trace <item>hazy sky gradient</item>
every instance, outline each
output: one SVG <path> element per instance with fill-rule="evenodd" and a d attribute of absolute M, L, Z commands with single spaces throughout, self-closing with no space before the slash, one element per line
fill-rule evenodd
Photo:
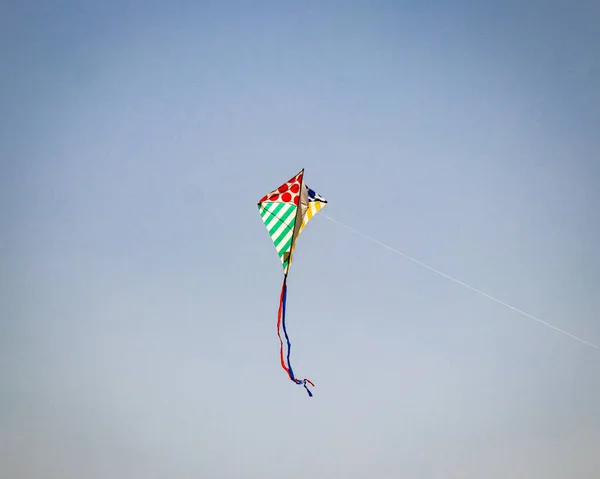
<path fill-rule="evenodd" d="M 0 475 L 8 479 L 203 478 L 373 478 L 597 479 L 600 461 L 600 353 L 437 276 L 319 217 L 313 220 L 300 238 L 289 280 L 288 317 L 294 371 L 316 383 L 312 400 L 289 381 L 279 364 L 276 316 L 283 271 L 255 206 L 259 198 L 305 167 L 307 184 L 330 201 L 325 213 L 593 343 L 600 344 L 600 188 L 600 5 L 587 1 L 407 2 L 91 2 L 4 2 L 0 16 Z"/>

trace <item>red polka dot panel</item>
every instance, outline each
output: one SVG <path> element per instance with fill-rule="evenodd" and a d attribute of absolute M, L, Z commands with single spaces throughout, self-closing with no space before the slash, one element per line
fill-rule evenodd
<path fill-rule="evenodd" d="M 292 203 L 298 206 L 299 202 L 299 196 L 302 174 L 299 174 L 263 197 L 259 202 L 275 202 Z"/>

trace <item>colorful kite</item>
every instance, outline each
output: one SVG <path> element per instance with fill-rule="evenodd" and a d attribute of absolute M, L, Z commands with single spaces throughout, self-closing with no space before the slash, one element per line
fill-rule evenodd
<path fill-rule="evenodd" d="M 312 394 L 307 385 L 315 386 L 309 379 L 298 379 L 294 374 L 290 361 L 291 345 L 286 328 L 285 317 L 287 290 L 287 278 L 298 236 L 318 211 L 328 202 L 304 183 L 304 168 L 298 174 L 276 189 L 264 196 L 258 203 L 259 212 L 277 251 L 283 267 L 284 275 L 278 314 L 277 331 L 280 343 L 280 358 L 282 367 L 287 373 L 290 379 L 299 385 L 303 385 L 311 398 Z M 282 328 L 286 341 L 286 354 L 284 360 L 284 345 L 281 335 Z"/>

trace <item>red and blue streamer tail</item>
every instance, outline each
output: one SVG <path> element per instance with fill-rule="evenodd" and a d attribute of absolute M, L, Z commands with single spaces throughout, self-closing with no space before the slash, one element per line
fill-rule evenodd
<path fill-rule="evenodd" d="M 303 385 L 310 397 L 314 396 L 307 386 L 307 383 L 314 387 L 314 384 L 306 378 L 302 380 L 296 378 L 293 371 L 290 361 L 291 347 L 291 343 L 286 329 L 285 320 L 285 316 L 287 292 L 287 275 L 285 275 L 280 296 L 280 302 L 278 314 L 277 331 L 280 342 L 280 357 L 281 365 L 292 381 L 299 385 Z M 283 330 L 287 346 L 287 354 L 284 359 L 284 344 L 280 332 L 282 328 Z"/>

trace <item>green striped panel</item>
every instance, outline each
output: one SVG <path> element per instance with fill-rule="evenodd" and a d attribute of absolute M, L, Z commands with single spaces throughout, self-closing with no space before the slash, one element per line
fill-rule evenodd
<path fill-rule="evenodd" d="M 258 205 L 259 212 L 276 249 L 284 270 L 285 271 L 288 265 L 289 261 L 293 230 L 296 218 L 297 206 L 292 203 L 270 202 L 265 202 Z"/>

